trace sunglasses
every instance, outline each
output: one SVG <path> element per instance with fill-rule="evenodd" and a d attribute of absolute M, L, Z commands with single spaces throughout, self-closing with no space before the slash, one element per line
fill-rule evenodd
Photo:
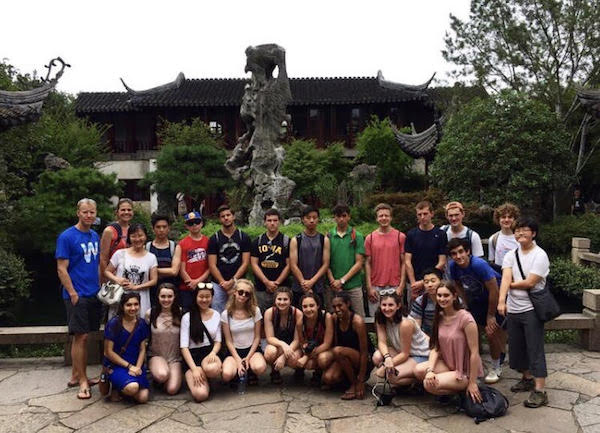
<path fill-rule="evenodd" d="M 390 289 L 386 289 L 379 291 L 379 295 L 392 295 L 396 293 L 396 289 L 394 288 L 388 288 Z"/>
<path fill-rule="evenodd" d="M 213 290 L 213 284 L 211 283 L 206 283 L 200 282 L 202 283 L 198 283 L 197 287 L 201 290 L 204 289 Z"/>
<path fill-rule="evenodd" d="M 238 290 L 237 293 L 239 296 L 246 297 L 250 298 L 251 294 L 251 292 L 243 290 Z"/>
<path fill-rule="evenodd" d="M 191 220 L 186 222 L 185 224 L 188 226 L 198 225 L 202 223 L 202 220 L 198 219 L 194 219 L 196 220 Z"/>

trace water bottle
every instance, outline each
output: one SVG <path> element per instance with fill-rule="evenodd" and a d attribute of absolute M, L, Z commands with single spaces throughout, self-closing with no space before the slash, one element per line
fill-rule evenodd
<path fill-rule="evenodd" d="M 248 371 L 249 370 L 245 369 L 244 373 L 239 377 L 238 386 L 238 394 L 242 395 L 245 394 L 247 385 L 248 377 Z M 244 362 L 244 367 L 246 368 L 245 363 Z"/>

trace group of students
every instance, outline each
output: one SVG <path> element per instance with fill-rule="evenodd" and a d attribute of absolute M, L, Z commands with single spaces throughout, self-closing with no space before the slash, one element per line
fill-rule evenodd
<path fill-rule="evenodd" d="M 524 374 L 514 391 L 533 391 L 524 404 L 534 408 L 548 403 L 543 387 L 546 374 L 543 346 L 543 323 L 537 321 L 527 291 L 543 289 L 549 266 L 546 254 L 534 243 L 538 225 L 530 219 L 518 219 L 519 209 L 510 203 L 497 208 L 494 217 L 502 229 L 490 238 L 489 263 L 481 258 L 483 251 L 479 234 L 463 225 L 464 209 L 459 202 L 451 202 L 445 207 L 448 226 L 433 226 L 433 207 L 427 201 L 416 204 L 417 227 L 404 234 L 391 226 L 392 207 L 382 203 L 374 209 L 379 228 L 365 237 L 349 224 L 351 211 L 344 204 L 334 207 L 335 228 L 325 235 L 318 232 L 319 210 L 308 206 L 302 213 L 303 232 L 290 239 L 279 231 L 281 216 L 275 208 L 264 213 L 266 232 L 253 241 L 235 226 L 233 211 L 226 205 L 217 210 L 222 228 L 209 238 L 202 233 L 203 219 L 198 211 L 184 215 L 188 235 L 177 244 L 168 239 L 169 219 L 153 215 L 152 222 L 155 238 L 150 242 L 144 225 L 129 223 L 134 215 L 131 200 L 121 199 L 116 209 L 117 221 L 104 230 L 98 252 L 101 276 L 127 289 L 105 329 L 105 366 L 114 390 L 143 402 L 149 397 L 145 371 L 146 341 L 150 339 L 148 367 L 155 382 L 163 384 L 167 393 L 177 393 L 184 378 L 195 400 L 209 398 L 209 379 L 245 380 L 252 385 L 270 364 L 272 383 L 281 383 L 280 371 L 285 365 L 295 369 L 294 377 L 303 378 L 305 370 L 315 370 L 311 382 L 327 388 L 346 379 L 349 385 L 342 399 L 364 398 L 364 383 L 373 362 L 378 377 L 386 377 L 395 387 L 422 383 L 427 392 L 440 395 L 465 391 L 475 400 L 481 399 L 476 380 L 483 375 L 478 341 L 480 332 L 487 334 L 493 364 L 484 381 L 491 384 L 499 380 L 508 338 L 511 366 Z M 70 329 L 76 335 L 93 330 L 94 320 L 77 330 L 75 291 L 74 284 L 65 278 L 64 260 L 70 258 L 61 246 L 62 234 L 57 244 L 57 256 Z M 367 311 L 376 318 L 377 350 L 371 355 L 364 317 Z M 81 398 L 89 396 L 89 382 L 85 376 L 85 364 L 74 365 L 72 382 L 79 381 Z M 83 220 L 92 200 L 85 199 L 78 203 L 79 225 Z M 364 266 L 367 303 L 363 303 L 362 270 Z M 255 282 L 243 278 L 251 267 Z"/>

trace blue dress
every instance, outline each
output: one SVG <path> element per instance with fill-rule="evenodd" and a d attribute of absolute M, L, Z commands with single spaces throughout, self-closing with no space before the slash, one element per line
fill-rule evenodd
<path fill-rule="evenodd" d="M 136 364 L 139 356 L 141 342 L 148 339 L 150 334 L 150 329 L 144 320 L 139 320 L 136 327 L 133 332 L 133 336 L 130 341 L 124 353 L 120 353 L 122 347 L 128 339 L 130 333 L 124 327 L 118 333 L 116 329 L 118 325 L 118 317 L 113 317 L 106 325 L 104 334 L 104 338 L 114 342 L 113 351 L 125 360 L 134 365 Z M 130 383 L 135 382 L 139 384 L 140 388 L 149 388 L 149 383 L 147 379 L 147 373 L 145 363 L 142 367 L 142 372 L 140 376 L 132 376 L 128 373 L 128 369 L 124 367 L 112 364 L 108 358 L 104 357 L 103 361 L 103 365 L 108 366 L 113 370 L 109 375 L 109 379 L 116 389 L 121 390 Z"/>

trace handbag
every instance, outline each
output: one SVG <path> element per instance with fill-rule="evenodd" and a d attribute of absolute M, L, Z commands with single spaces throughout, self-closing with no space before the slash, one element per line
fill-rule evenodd
<path fill-rule="evenodd" d="M 111 385 L 109 380 L 109 376 L 112 372 L 111 366 L 103 365 L 98 385 L 101 395 L 105 396 L 109 394 L 110 392 Z M 121 348 L 119 352 L 119 356 L 122 356 L 126 350 L 133 336 L 138 325 L 138 319 L 136 319 L 136 322 L 132 331 L 129 335 L 123 346 Z"/>
<path fill-rule="evenodd" d="M 543 322 L 548 322 L 561 314 L 560 307 L 548 287 L 548 281 L 545 286 L 542 290 L 534 291 L 528 290 L 528 294 L 538 319 Z M 526 278 L 524 274 L 517 249 L 515 250 L 515 254 L 519 270 L 524 281 Z"/>
<path fill-rule="evenodd" d="M 108 281 L 102 284 L 101 288 L 97 294 L 97 299 L 101 302 L 106 305 L 114 305 L 119 303 L 122 296 L 124 292 L 124 288 L 120 285 L 112 281 Z M 119 264 L 123 264 L 123 268 L 125 268 L 125 255 L 124 253 L 122 259 Z"/>
<path fill-rule="evenodd" d="M 509 405 L 507 398 L 498 390 L 492 387 L 485 385 L 479 385 L 479 389 L 482 399 L 481 403 L 473 401 L 466 393 L 461 396 L 461 407 L 468 416 L 472 417 L 475 423 L 478 424 L 489 419 L 496 418 L 505 415 Z"/>

